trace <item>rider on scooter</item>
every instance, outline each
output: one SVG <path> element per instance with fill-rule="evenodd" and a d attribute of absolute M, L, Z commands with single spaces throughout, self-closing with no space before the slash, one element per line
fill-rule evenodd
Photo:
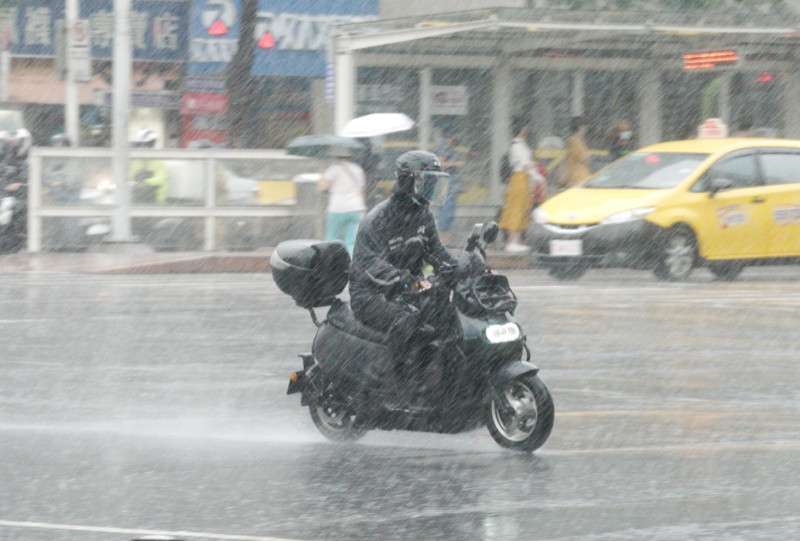
<path fill-rule="evenodd" d="M 363 323 L 388 335 L 388 344 L 397 367 L 413 356 L 414 346 L 424 344 L 436 335 L 436 329 L 424 322 L 430 320 L 415 307 L 397 299 L 404 291 L 429 289 L 432 285 L 423 276 L 423 259 L 419 253 L 410 253 L 406 248 L 406 240 L 417 237 L 422 240 L 424 253 L 432 255 L 430 262 L 438 273 L 444 265 L 456 266 L 457 260 L 450 255 L 440 240 L 429 205 L 440 205 L 446 193 L 449 175 L 442 171 L 439 159 L 432 153 L 420 150 L 403 153 L 396 161 L 396 178 L 392 196 L 370 210 L 360 222 L 356 239 L 349 279 L 350 304 L 356 318 Z M 420 397 L 404 396 L 411 406 L 426 406 L 419 403 Z M 407 387 L 402 381 L 390 382 L 398 390 Z"/>

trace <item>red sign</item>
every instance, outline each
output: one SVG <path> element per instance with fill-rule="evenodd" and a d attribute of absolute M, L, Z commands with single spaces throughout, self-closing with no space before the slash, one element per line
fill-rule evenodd
<path fill-rule="evenodd" d="M 207 144 L 224 146 L 227 142 L 227 126 L 224 118 L 219 117 L 197 116 L 184 116 L 183 121 L 181 137 L 181 146 L 185 148 L 195 141 L 201 141 Z"/>
<path fill-rule="evenodd" d="M 719 118 L 710 118 L 705 120 L 698 130 L 698 138 L 723 138 L 728 136 L 728 129 L 726 124 Z"/>
<path fill-rule="evenodd" d="M 228 98 L 226 94 L 206 93 L 188 93 L 183 95 L 180 111 L 181 115 L 220 115 L 226 113 L 228 106 Z"/>

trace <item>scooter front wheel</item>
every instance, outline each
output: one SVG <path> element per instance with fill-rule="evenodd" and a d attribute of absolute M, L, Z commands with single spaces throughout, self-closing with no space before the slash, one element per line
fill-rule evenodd
<path fill-rule="evenodd" d="M 311 418 L 318 429 L 324 436 L 330 440 L 340 442 L 351 442 L 360 439 L 366 432 L 366 430 L 354 427 L 355 416 L 344 406 L 333 401 L 323 400 L 315 400 L 309 407 Z"/>
<path fill-rule="evenodd" d="M 550 435 L 554 421 L 554 406 L 552 398 L 544 383 L 534 374 L 524 374 L 497 387 L 494 397 L 489 404 L 486 413 L 486 425 L 494 440 L 501 446 L 520 451 L 531 452 L 542 446 Z"/>

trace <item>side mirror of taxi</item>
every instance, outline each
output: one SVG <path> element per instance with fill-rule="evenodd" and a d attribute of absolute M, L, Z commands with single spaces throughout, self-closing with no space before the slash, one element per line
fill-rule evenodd
<path fill-rule="evenodd" d="M 733 187 L 733 183 L 730 179 L 721 177 L 712 179 L 709 185 L 709 198 L 713 198 L 718 192 L 729 189 Z"/>

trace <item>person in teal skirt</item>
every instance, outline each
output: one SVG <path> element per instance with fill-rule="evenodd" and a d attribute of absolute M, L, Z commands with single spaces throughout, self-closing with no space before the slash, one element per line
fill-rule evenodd
<path fill-rule="evenodd" d="M 359 222 L 366 209 L 365 200 L 365 175 L 363 169 L 357 164 L 351 161 L 351 150 L 345 147 L 333 147 L 329 153 L 336 160 L 325 170 L 317 184 L 319 190 L 328 193 L 325 240 L 342 240 L 352 256 L 352 254 Z"/>

